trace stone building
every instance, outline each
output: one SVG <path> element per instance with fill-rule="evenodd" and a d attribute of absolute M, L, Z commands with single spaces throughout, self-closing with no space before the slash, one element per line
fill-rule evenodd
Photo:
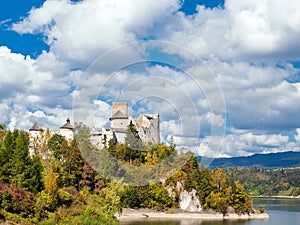
<path fill-rule="evenodd" d="M 65 124 L 61 126 L 59 130 L 50 130 L 48 129 L 44 130 L 36 121 L 33 125 L 29 130 L 29 153 L 31 156 L 36 154 L 37 149 L 39 149 L 43 147 L 43 145 L 46 145 L 48 140 L 55 134 L 58 134 L 66 138 L 66 140 L 70 142 L 74 139 L 73 130 L 74 129 L 70 122 L 71 121 L 68 117 Z"/>
<path fill-rule="evenodd" d="M 110 127 L 115 134 L 118 143 L 124 143 L 125 141 L 126 132 L 128 125 L 132 122 L 135 126 L 138 132 L 140 139 L 145 143 L 160 143 L 159 114 L 141 114 L 138 118 L 134 118 L 130 115 L 128 115 L 128 106 L 126 102 L 113 102 L 112 107 L 112 115 L 110 119 Z"/>
<path fill-rule="evenodd" d="M 132 122 L 135 126 L 138 132 L 140 139 L 145 143 L 160 143 L 159 116 L 158 114 L 141 114 L 138 118 L 134 118 L 130 115 L 128 115 L 128 104 L 125 102 L 112 102 L 112 114 L 110 119 L 110 128 L 103 128 L 100 130 L 92 130 L 90 134 L 90 143 L 99 148 L 102 148 L 109 145 L 109 141 L 112 140 L 116 143 L 125 143 L 126 132 L 128 125 Z M 29 129 L 29 147 L 30 155 L 34 155 L 36 151 L 42 144 L 47 142 L 53 134 L 58 134 L 65 137 L 69 142 L 73 140 L 74 136 L 73 132 L 74 128 L 71 124 L 69 117 L 65 124 L 61 126 L 59 130 L 44 130 L 39 126 L 37 122 Z"/>
<path fill-rule="evenodd" d="M 102 130 L 97 130 L 91 132 L 90 142 L 95 145 L 99 148 L 103 148 L 105 145 L 108 146 L 110 140 L 112 140 L 116 143 L 125 143 L 126 132 L 129 125 L 131 121 L 135 126 L 138 132 L 140 139 L 145 143 L 160 143 L 159 114 L 141 114 L 138 118 L 134 118 L 128 114 L 128 104 L 125 102 L 112 102 L 112 113 L 110 119 L 109 117 L 110 123 L 110 128 L 102 128 Z"/>

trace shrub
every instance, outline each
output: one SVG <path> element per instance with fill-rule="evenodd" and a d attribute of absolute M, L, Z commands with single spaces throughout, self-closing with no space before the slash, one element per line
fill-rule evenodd
<path fill-rule="evenodd" d="M 32 193 L 24 190 L 18 187 L 16 187 L 10 184 L 8 184 L 1 182 L 0 185 L 0 208 L 3 209 L 8 212 L 11 213 L 17 214 L 24 218 L 28 218 L 34 215 L 35 209 L 36 200 L 36 196 Z"/>

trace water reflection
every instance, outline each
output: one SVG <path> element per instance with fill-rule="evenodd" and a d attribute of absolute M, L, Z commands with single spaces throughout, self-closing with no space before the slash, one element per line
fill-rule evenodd
<path fill-rule="evenodd" d="M 300 199 L 279 198 L 253 198 L 253 203 L 255 207 L 263 207 L 267 210 L 278 210 L 294 212 L 300 212 Z"/>

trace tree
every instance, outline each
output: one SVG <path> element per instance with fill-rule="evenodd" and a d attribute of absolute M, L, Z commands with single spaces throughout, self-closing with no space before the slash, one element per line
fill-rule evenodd
<path fill-rule="evenodd" d="M 81 155 L 80 151 L 77 145 L 75 140 L 74 139 L 68 147 L 67 143 L 63 142 L 61 147 L 62 159 L 62 178 L 63 186 L 67 187 L 71 186 L 75 187 L 79 189 L 80 184 L 79 184 L 82 177 L 82 174 L 84 162 Z"/>
<path fill-rule="evenodd" d="M 32 161 L 28 153 L 29 149 L 28 148 L 28 138 L 25 134 L 24 132 L 20 131 L 16 139 L 16 148 L 12 157 L 13 166 L 11 169 L 11 174 L 12 176 L 10 181 L 20 187 L 23 187 L 27 189 L 31 189 L 30 188 L 25 180 L 30 177 L 30 166 L 32 165 Z"/>
<path fill-rule="evenodd" d="M 8 183 L 9 183 L 11 175 L 12 163 L 12 159 L 14 152 L 14 142 L 13 135 L 11 131 L 8 131 L 5 136 L 4 139 L 4 140 L 0 149 L 0 182 L 2 181 Z"/>
<path fill-rule="evenodd" d="M 225 170 L 220 168 L 216 168 L 212 171 L 211 175 L 213 184 L 216 189 L 216 192 L 219 193 L 223 192 L 228 186 L 228 178 Z"/>
<path fill-rule="evenodd" d="M 244 190 L 244 186 L 237 181 L 234 184 L 233 190 L 232 201 L 232 205 L 236 212 L 237 213 L 242 213 L 240 214 L 246 213 L 250 213 L 252 208 L 252 201 L 251 199 Z"/>
<path fill-rule="evenodd" d="M 205 208 L 209 208 L 215 210 L 215 211 L 223 213 L 223 215 L 225 215 L 227 211 L 229 204 L 229 197 L 222 194 L 223 193 L 217 192 L 212 191 L 208 197 L 207 196 L 206 202 L 204 206 Z"/>
<path fill-rule="evenodd" d="M 200 170 L 200 171 L 198 187 L 198 190 L 200 198 L 201 204 L 204 204 L 206 200 L 206 199 L 214 189 L 213 187 L 213 183 L 211 175 L 211 173 L 208 168 L 207 168 Z"/>
<path fill-rule="evenodd" d="M 31 166 L 27 169 L 29 169 L 28 175 L 30 175 L 25 179 L 28 181 L 26 181 L 29 190 L 36 194 L 44 189 L 44 172 L 43 174 L 44 169 L 39 156 L 33 156 L 31 160 L 32 161 Z"/>
<path fill-rule="evenodd" d="M 51 198 L 52 199 L 56 199 L 57 195 L 57 192 L 59 188 L 58 185 L 58 180 L 59 174 L 57 171 L 57 165 L 55 165 L 55 162 L 51 162 L 49 168 L 48 167 L 46 171 L 45 182 L 45 193 L 49 195 Z"/>
<path fill-rule="evenodd" d="M 62 143 L 65 139 L 64 137 L 58 134 L 54 134 L 49 140 L 47 144 L 48 149 L 52 152 L 53 156 L 59 160 L 62 158 L 60 158 L 61 156 L 61 147 Z"/>
<path fill-rule="evenodd" d="M 199 169 L 199 165 L 195 156 L 192 156 L 190 159 L 182 169 L 186 174 L 187 176 L 185 184 L 185 189 L 189 191 L 190 191 L 194 188 L 197 189 L 199 183 L 200 173 Z"/>
<path fill-rule="evenodd" d="M 134 124 L 133 124 L 131 120 L 126 130 L 125 143 L 126 146 L 125 159 L 127 162 L 128 160 L 131 165 L 132 163 L 132 161 L 137 158 L 140 158 L 140 154 L 143 149 L 143 144 L 140 138 L 137 130 Z"/>
<path fill-rule="evenodd" d="M 0 124 L 0 131 L 1 131 L 5 130 L 6 126 L 5 124 Z"/>

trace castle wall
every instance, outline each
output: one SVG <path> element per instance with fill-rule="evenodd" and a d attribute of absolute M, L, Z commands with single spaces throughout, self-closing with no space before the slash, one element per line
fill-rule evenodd
<path fill-rule="evenodd" d="M 140 136 L 141 140 L 145 143 L 160 143 L 160 136 L 159 119 L 159 115 L 157 114 L 141 114 L 136 120 L 135 124 Z"/>
<path fill-rule="evenodd" d="M 115 119 L 111 119 L 110 126 L 113 129 L 117 131 L 117 130 L 121 130 L 125 131 L 127 130 L 127 126 L 128 126 L 130 122 L 129 118 L 117 118 Z"/>
<path fill-rule="evenodd" d="M 109 146 L 109 141 L 113 139 L 113 140 L 115 139 L 115 135 L 112 129 L 104 129 L 104 128 L 101 130 L 99 130 L 91 132 L 90 139 L 90 143 L 95 146 L 99 149 L 101 149 L 105 147 L 106 146 L 104 145 Z"/>

